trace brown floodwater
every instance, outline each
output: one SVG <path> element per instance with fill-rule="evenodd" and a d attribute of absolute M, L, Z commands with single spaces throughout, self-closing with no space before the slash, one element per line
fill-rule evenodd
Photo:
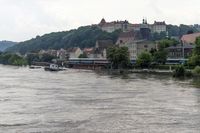
<path fill-rule="evenodd" d="M 96 73 L 92 71 L 70 69 L 66 71 L 58 72 L 47 72 L 42 69 L 38 69 L 32 70 L 28 68 L 22 68 L 7 66 L 0 66 L 0 133 L 200 133 L 200 88 L 191 84 L 192 80 L 176 80 L 168 76 L 160 75 L 131 74 L 127 75 L 110 75 L 103 73 Z"/>

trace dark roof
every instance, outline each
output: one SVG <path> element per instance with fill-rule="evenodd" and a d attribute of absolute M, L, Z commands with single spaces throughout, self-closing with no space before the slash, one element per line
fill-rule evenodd
<path fill-rule="evenodd" d="M 113 44 L 114 44 L 112 40 L 97 40 L 96 44 L 97 44 L 99 49 L 105 49 L 111 46 L 113 46 Z"/>
<path fill-rule="evenodd" d="M 116 20 L 118 21 L 106 22 L 104 18 L 103 18 L 99 24 L 99 26 L 113 26 L 117 24 L 128 24 L 130 23 L 126 20 L 124 21 L 120 21 Z"/>
<path fill-rule="evenodd" d="M 154 21 L 154 25 L 166 25 L 165 21 L 161 22 Z"/>
<path fill-rule="evenodd" d="M 104 18 L 103 18 L 99 24 L 100 25 L 104 25 L 106 22 Z"/>

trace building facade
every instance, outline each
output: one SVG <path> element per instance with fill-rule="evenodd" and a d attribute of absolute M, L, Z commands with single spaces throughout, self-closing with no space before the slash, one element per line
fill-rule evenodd
<path fill-rule="evenodd" d="M 73 47 L 75 48 L 71 48 L 67 49 L 67 52 L 69 56 L 69 58 L 79 58 L 79 56 L 83 53 L 81 49 L 78 47 Z"/>
<path fill-rule="evenodd" d="M 140 31 L 142 29 L 148 29 L 153 33 L 158 32 L 156 33 L 167 32 L 167 26 L 165 22 L 165 21 L 160 22 L 156 21 L 154 21 L 154 24 L 149 24 L 148 25 L 147 20 L 143 19 L 143 22 L 139 24 L 132 24 L 127 21 L 128 20 L 122 21 L 117 21 L 109 22 L 105 22 L 107 21 L 103 18 L 99 24 L 98 23 L 98 27 L 104 31 L 105 31 L 110 33 L 115 31 L 116 30 L 122 30 L 124 32 L 136 31 Z"/>
<path fill-rule="evenodd" d="M 161 22 L 159 22 L 155 21 L 153 25 L 150 26 L 151 31 L 154 33 L 168 32 L 167 31 L 167 27 L 165 21 Z"/>
<path fill-rule="evenodd" d="M 176 46 L 171 46 L 167 48 L 168 54 L 168 58 L 177 59 L 184 58 L 188 58 L 191 54 L 192 56 L 192 52 L 195 47 L 196 46 L 188 44 L 186 45 L 182 45 L 180 44 Z"/>

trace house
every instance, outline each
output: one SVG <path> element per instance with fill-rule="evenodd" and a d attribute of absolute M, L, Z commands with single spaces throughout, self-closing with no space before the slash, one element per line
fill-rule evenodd
<path fill-rule="evenodd" d="M 69 56 L 67 52 L 67 50 L 63 49 L 59 49 L 61 50 L 57 50 L 57 57 L 61 60 L 67 60 Z"/>
<path fill-rule="evenodd" d="M 184 35 L 182 36 L 181 41 L 183 45 L 191 44 L 195 44 L 196 38 L 199 37 L 200 37 L 200 32 L 198 33 L 196 33 Z"/>
<path fill-rule="evenodd" d="M 156 45 L 154 43 L 147 41 L 145 40 L 147 39 L 143 39 L 142 34 L 141 36 L 140 32 L 136 32 L 132 31 L 133 32 L 126 32 L 121 34 L 118 39 L 116 44 L 120 47 L 124 47 L 122 46 L 128 47 L 129 53 L 131 59 L 136 59 L 138 55 L 145 51 L 149 51 L 153 48 L 156 48 Z"/>
<path fill-rule="evenodd" d="M 81 49 L 78 47 L 73 47 L 75 48 L 71 48 L 67 49 L 67 53 L 69 56 L 69 58 L 77 58 L 83 53 Z"/>
<path fill-rule="evenodd" d="M 83 51 L 83 53 L 87 55 L 88 58 L 94 58 L 95 57 L 94 52 L 95 51 L 94 48 L 84 48 Z"/>
<path fill-rule="evenodd" d="M 106 52 L 108 48 L 114 46 L 114 44 L 112 40 L 97 40 L 96 43 L 95 48 L 95 52 L 94 50 L 95 56 L 93 57 L 98 58 L 106 58 L 107 56 Z"/>
<path fill-rule="evenodd" d="M 49 49 L 47 50 L 40 50 L 39 53 L 40 56 L 45 54 L 50 55 L 56 57 L 57 57 L 57 50 Z"/>
<path fill-rule="evenodd" d="M 186 58 L 190 56 L 191 55 L 193 50 L 195 47 L 194 45 L 186 44 L 184 45 L 180 44 L 176 46 L 171 46 L 167 48 L 168 53 L 168 57 L 174 59 Z"/>

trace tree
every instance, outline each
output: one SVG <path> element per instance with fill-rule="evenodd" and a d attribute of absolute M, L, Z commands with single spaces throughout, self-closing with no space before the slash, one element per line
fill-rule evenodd
<path fill-rule="evenodd" d="M 169 39 L 163 39 L 158 42 L 158 48 L 159 50 L 163 50 L 168 47 L 172 46 L 176 46 L 176 45 L 180 43 L 177 41 L 178 40 L 168 38 Z"/>
<path fill-rule="evenodd" d="M 6 51 L 11 52 L 19 52 L 23 54 L 33 51 L 37 51 L 51 49 L 57 49 L 64 48 L 64 49 L 72 47 L 78 47 L 82 48 L 89 47 L 94 47 L 97 40 L 111 40 L 115 43 L 117 40 L 121 31 L 122 30 L 117 30 L 111 33 L 106 32 L 101 30 L 98 26 L 85 26 L 74 30 L 59 32 L 55 32 L 38 37 L 34 38 L 33 39 L 18 43 L 18 44 L 13 46 L 13 47 L 8 48 Z"/>
<path fill-rule="evenodd" d="M 195 39 L 197 40 L 195 42 L 196 46 L 191 57 L 189 59 L 189 64 L 193 66 L 200 66 L 200 37 L 199 37 Z"/>
<path fill-rule="evenodd" d="M 136 61 L 137 65 L 141 67 L 142 68 L 147 68 L 151 65 L 152 59 L 152 58 L 151 54 L 147 52 L 142 52 L 144 53 L 141 53 L 138 57 Z"/>
<path fill-rule="evenodd" d="M 27 54 L 26 58 L 28 62 L 29 65 L 33 64 L 31 63 L 35 61 L 36 62 L 40 60 L 39 57 L 39 55 L 35 53 L 31 53 Z"/>
<path fill-rule="evenodd" d="M 186 73 L 186 71 L 183 65 L 181 65 L 177 67 L 174 72 L 173 76 L 176 77 L 184 77 Z"/>
<path fill-rule="evenodd" d="M 123 68 L 127 68 L 130 63 L 130 61 L 128 49 L 127 47 L 111 47 L 107 49 L 107 58 L 111 63 L 112 67 L 115 69 Z"/>
<path fill-rule="evenodd" d="M 80 53 L 79 58 L 88 58 L 86 54 L 84 53 L 82 54 L 81 55 Z"/>
<path fill-rule="evenodd" d="M 51 55 L 47 54 L 43 54 L 41 58 L 40 57 L 40 61 L 45 62 L 52 62 L 52 61 L 55 57 Z"/>
<path fill-rule="evenodd" d="M 2 53 L 0 56 L 0 63 L 6 65 L 17 65 L 18 66 L 27 65 L 27 60 L 20 56 L 15 54 L 6 53 Z"/>
<path fill-rule="evenodd" d="M 160 51 L 156 51 L 153 55 L 153 61 L 159 64 L 165 64 L 167 60 L 167 51 L 166 50 L 162 50 Z"/>

